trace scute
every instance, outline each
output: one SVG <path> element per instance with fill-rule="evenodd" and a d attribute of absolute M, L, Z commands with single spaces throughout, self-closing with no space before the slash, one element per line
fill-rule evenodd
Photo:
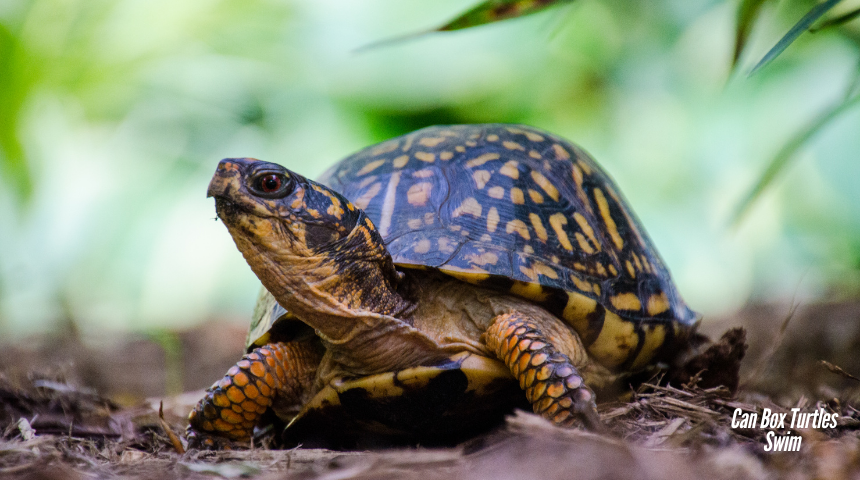
<path fill-rule="evenodd" d="M 500 422 L 513 406 L 528 408 L 524 396 L 505 365 L 497 360 L 464 352 L 452 356 L 448 362 L 434 366 L 421 366 L 357 378 L 339 379 L 325 386 L 307 403 L 289 425 L 288 434 L 304 445 L 312 445 L 315 436 L 338 439 L 344 445 L 353 441 L 351 435 L 356 432 L 373 432 L 396 438 L 419 439 L 424 443 L 437 441 L 450 442 L 453 432 L 462 437 L 483 431 Z M 332 429 L 332 435 L 327 435 L 327 429 Z"/>
<path fill-rule="evenodd" d="M 551 134 L 530 127 L 494 124 L 429 127 L 363 150 L 339 162 L 320 180 L 358 205 L 378 225 L 395 263 L 404 267 L 430 267 L 472 283 L 498 286 L 527 297 L 529 292 L 552 310 L 561 313 L 567 300 L 563 292 L 576 292 L 598 301 L 600 305 L 639 327 L 669 321 L 691 326 L 697 317 L 683 302 L 654 246 L 612 181 L 583 150 Z"/>

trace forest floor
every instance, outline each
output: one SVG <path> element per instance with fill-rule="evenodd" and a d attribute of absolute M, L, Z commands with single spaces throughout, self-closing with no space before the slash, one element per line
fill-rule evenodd
<path fill-rule="evenodd" d="M 860 379 L 860 335 L 860 302 L 838 302 L 801 306 L 752 306 L 729 318 L 704 320 L 703 332 L 715 338 L 732 326 L 746 327 L 749 347 L 741 372 L 741 387 L 735 396 L 722 388 L 703 389 L 693 386 L 643 387 L 629 401 L 600 403 L 599 411 L 608 431 L 600 434 L 556 428 L 533 414 L 515 411 L 497 430 L 448 448 L 414 447 L 365 451 L 337 451 L 303 448 L 284 450 L 190 451 L 182 453 L 187 413 L 203 394 L 201 390 L 219 378 L 241 355 L 245 330 L 237 322 L 212 322 L 192 331 L 155 333 L 97 341 L 83 341 L 72 325 L 53 337 L 0 345 L 0 478 L 65 479 L 110 478 L 147 479 L 191 478 L 410 479 L 486 478 L 583 479 L 671 478 L 758 479 L 783 478 L 860 479 Z M 788 415 L 784 428 L 731 428 L 734 413 L 757 413 L 760 424 L 764 409 Z M 839 414 L 831 428 L 789 428 L 793 408 Z M 800 451 L 768 451 L 768 434 L 772 441 L 789 433 L 800 438 Z"/>

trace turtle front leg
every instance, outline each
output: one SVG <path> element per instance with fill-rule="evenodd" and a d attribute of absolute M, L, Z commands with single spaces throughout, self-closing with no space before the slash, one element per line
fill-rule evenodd
<path fill-rule="evenodd" d="M 537 322 L 519 312 L 497 316 L 485 335 L 486 343 L 499 359 L 503 361 L 519 382 L 533 408 L 534 412 L 558 425 L 568 427 L 572 426 L 578 421 L 582 422 L 590 429 L 594 430 L 602 427 L 597 414 L 594 393 L 584 384 L 583 379 L 578 370 L 569 357 L 560 351 L 544 333 Z M 574 348 L 583 348 L 579 342 Z"/>
<path fill-rule="evenodd" d="M 306 342 L 288 342 L 284 343 L 273 343 L 260 347 L 245 355 L 227 373 L 221 380 L 213 384 L 189 415 L 189 425 L 187 429 L 187 437 L 190 448 L 229 448 L 236 442 L 249 442 L 254 427 L 264 412 L 276 402 L 280 405 L 299 405 L 310 387 L 321 359 L 320 353 Z"/>

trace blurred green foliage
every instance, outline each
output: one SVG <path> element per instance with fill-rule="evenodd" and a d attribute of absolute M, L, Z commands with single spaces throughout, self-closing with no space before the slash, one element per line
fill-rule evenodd
<path fill-rule="evenodd" d="M 249 156 L 274 161 L 313 177 L 340 158 L 364 146 L 434 123 L 522 122 L 550 130 L 586 147 L 616 180 L 650 232 L 689 303 L 706 314 L 727 313 L 748 301 L 855 294 L 860 286 L 860 135 L 859 108 L 844 110 L 794 152 L 795 165 L 770 186 L 736 231 L 726 228 L 735 207 L 760 178 L 768 160 L 843 97 L 856 76 L 860 29 L 855 21 L 798 38 L 782 55 L 752 78 L 731 74 L 738 4 L 714 0 L 583 0 L 516 19 L 353 53 L 361 45 L 441 25 L 477 5 L 475 1 L 361 0 L 184 0 L 6 0 L 0 8 L 0 336 L 51 330 L 57 318 L 70 313 L 86 332 L 122 329 L 146 331 L 178 328 L 215 317 L 248 318 L 255 295 L 255 280 L 205 197 L 206 185 L 220 157 Z M 765 2 L 747 36 L 738 71 L 747 72 L 816 2 Z M 858 5 L 846 0 L 832 14 L 841 15 Z"/>

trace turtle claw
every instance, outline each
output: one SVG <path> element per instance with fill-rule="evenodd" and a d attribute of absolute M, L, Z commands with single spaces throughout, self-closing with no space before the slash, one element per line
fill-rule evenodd
<path fill-rule="evenodd" d="M 208 450 L 239 450 L 248 449 L 248 442 L 235 441 L 222 436 L 216 435 L 202 431 L 198 431 L 190 426 L 186 429 L 187 449 Z"/>

